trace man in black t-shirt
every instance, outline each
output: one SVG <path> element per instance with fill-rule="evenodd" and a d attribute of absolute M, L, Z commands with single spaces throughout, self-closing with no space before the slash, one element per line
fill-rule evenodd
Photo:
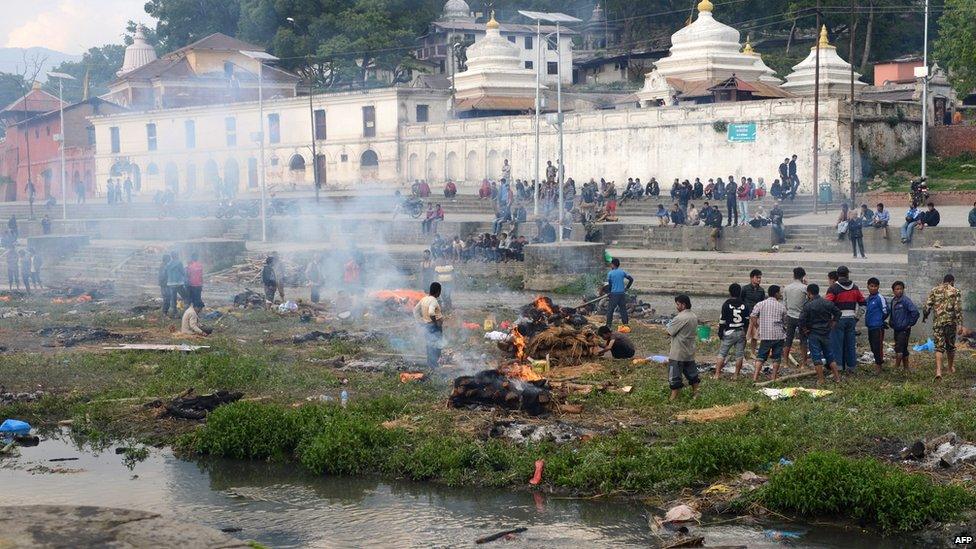
<path fill-rule="evenodd" d="M 743 363 L 745 343 L 745 327 L 748 320 L 748 315 L 746 311 L 746 306 L 740 298 L 741 285 L 734 283 L 729 286 L 730 298 L 725 301 L 721 308 L 721 317 L 718 328 L 718 336 L 721 343 L 714 378 L 719 380 L 723 368 L 727 362 L 735 362 L 735 372 L 732 379 L 737 379 Z"/>
<path fill-rule="evenodd" d="M 601 356 L 609 351 L 614 359 L 626 359 L 633 358 L 635 354 L 635 348 L 633 344 L 627 336 L 621 333 L 614 333 L 608 326 L 601 326 L 598 330 L 598 335 L 607 342 L 605 346 L 600 352 Z"/>

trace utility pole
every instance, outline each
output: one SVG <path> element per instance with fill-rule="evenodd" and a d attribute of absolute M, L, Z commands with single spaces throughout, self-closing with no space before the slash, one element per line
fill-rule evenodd
<path fill-rule="evenodd" d="M 32 183 L 31 163 L 30 152 L 30 134 L 28 126 L 25 124 L 22 128 L 24 132 L 27 164 L 27 185 L 24 190 L 29 194 Z M 22 122 L 26 122 L 28 115 L 28 111 L 27 107 L 29 90 L 28 92 L 25 81 L 25 92 L 23 95 L 23 110 L 24 116 Z M 29 202 L 30 218 L 34 219 L 33 202 L 28 195 Z"/>
<path fill-rule="evenodd" d="M 564 143 L 563 120 L 562 102 L 561 93 L 561 39 L 559 22 L 557 19 L 556 24 L 557 79 L 557 106 L 558 140 L 559 151 L 558 160 L 558 205 L 559 213 L 558 222 L 559 228 L 558 241 L 562 243 L 564 230 L 563 226 L 564 222 L 564 180 L 565 176 L 564 157 Z"/>
<path fill-rule="evenodd" d="M 533 215 L 539 215 L 538 204 L 541 184 L 540 167 L 540 134 L 541 86 L 542 51 L 541 32 L 541 20 L 537 19 L 537 34 L 535 46 L 537 51 L 536 75 L 535 116 L 535 174 L 534 197 L 534 204 Z"/>
<path fill-rule="evenodd" d="M 65 79 L 72 80 L 76 79 L 68 74 L 57 72 L 50 72 L 47 76 L 58 79 L 59 87 L 59 100 L 60 134 L 58 138 L 60 146 L 60 163 L 61 181 L 62 207 L 63 219 L 67 220 L 67 188 L 65 158 L 65 138 L 66 136 L 64 118 L 63 83 Z"/>
<path fill-rule="evenodd" d="M 820 93 L 820 65 L 821 43 L 826 40 L 826 27 L 821 25 L 820 0 L 817 0 L 817 29 L 820 29 L 820 36 L 816 43 L 815 48 L 816 61 L 815 66 L 814 120 L 813 131 L 813 144 L 812 151 L 813 173 L 814 210 L 815 214 L 818 210 L 819 200 L 819 160 L 818 156 L 819 148 L 819 115 Z"/>
<path fill-rule="evenodd" d="M 855 156 L 857 153 L 857 149 L 855 141 L 855 86 L 855 73 L 853 64 L 855 40 L 854 37 L 855 15 L 855 0 L 851 0 L 849 29 L 850 39 L 849 53 L 850 69 L 850 94 L 849 98 L 850 118 L 849 122 L 850 160 L 849 174 L 851 181 L 851 198 L 852 206 L 856 204 L 856 192 L 857 182 L 854 177 L 855 171 Z"/>
<path fill-rule="evenodd" d="M 317 142 L 317 129 L 314 109 L 313 106 L 313 98 L 314 80 L 310 71 L 309 82 L 309 100 L 308 104 L 311 124 L 311 143 L 313 175 L 313 180 L 315 192 L 315 200 L 318 204 L 320 200 L 320 184 L 318 168 Z M 311 72 L 310 62 L 310 58 L 306 57 L 306 62 Z"/>
<path fill-rule="evenodd" d="M 259 183 L 261 191 L 261 215 L 262 237 L 263 242 L 267 241 L 266 191 L 265 146 L 263 88 L 263 66 L 266 61 L 275 61 L 279 59 L 263 51 L 245 51 L 243 50 L 239 52 L 258 63 L 258 92 L 259 114 L 259 130 L 258 134 L 259 142 Z"/>
<path fill-rule="evenodd" d="M 921 151 L 921 178 L 927 177 L 927 137 L 928 115 L 928 89 L 929 75 L 928 52 L 929 12 L 929 0 L 925 1 L 924 31 L 923 60 L 922 95 L 922 129 L 921 136 L 922 140 Z"/>

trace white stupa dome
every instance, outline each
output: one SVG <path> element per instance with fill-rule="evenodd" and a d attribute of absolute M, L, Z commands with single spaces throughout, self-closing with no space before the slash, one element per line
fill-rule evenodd
<path fill-rule="evenodd" d="M 486 25 L 486 33 L 484 37 L 467 47 L 467 66 L 469 70 L 488 68 L 497 69 L 522 69 L 519 47 L 500 36 L 499 25 L 492 14 L 491 18 Z"/>
<path fill-rule="evenodd" d="M 450 21 L 469 20 L 473 21 L 471 13 L 470 7 L 465 0 L 448 0 L 444 6 L 443 11 L 442 20 Z"/>
<path fill-rule="evenodd" d="M 117 75 L 121 76 L 158 59 L 155 49 L 146 40 L 143 25 L 138 25 L 131 45 L 127 46 L 125 50 L 123 64 Z"/>
<path fill-rule="evenodd" d="M 821 97 L 846 97 L 850 95 L 851 64 L 843 60 L 838 54 L 835 46 L 829 44 L 826 26 L 821 29 L 819 41 L 820 65 L 820 73 L 819 77 Z M 798 96 L 815 96 L 817 53 L 816 44 L 811 50 L 809 55 L 801 62 L 793 67 L 793 72 L 787 76 L 786 82 L 780 87 Z M 860 81 L 860 74 L 854 72 L 855 94 L 868 85 Z"/>

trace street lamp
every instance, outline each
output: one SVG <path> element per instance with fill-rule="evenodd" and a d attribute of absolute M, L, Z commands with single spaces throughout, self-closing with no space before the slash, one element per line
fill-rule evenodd
<path fill-rule="evenodd" d="M 923 66 L 915 69 L 915 76 L 922 78 L 922 123 L 921 138 L 922 142 L 921 153 L 921 162 L 920 177 L 925 178 L 927 174 L 927 162 L 926 153 L 927 145 L 928 103 L 928 85 L 929 81 L 928 50 L 929 10 L 929 0 L 925 0 L 924 27 Z"/>
<path fill-rule="evenodd" d="M 251 51 L 241 50 L 241 54 L 258 62 L 259 67 L 258 74 L 259 129 L 258 135 L 259 143 L 259 184 L 261 191 L 261 211 L 262 233 L 262 242 L 267 241 L 266 195 L 264 137 L 263 85 L 263 67 L 265 61 L 275 61 L 279 59 L 263 51 Z"/>
<path fill-rule="evenodd" d="M 59 89 L 59 105 L 60 127 L 60 134 L 54 137 L 59 141 L 60 147 L 61 188 L 62 194 L 62 207 L 63 219 L 67 220 L 67 208 L 66 210 L 67 198 L 66 172 L 65 161 L 65 132 L 64 113 L 63 90 L 63 84 L 64 80 L 77 80 L 72 76 L 64 73 L 56 72 L 49 72 L 48 77 L 58 79 Z"/>
<path fill-rule="evenodd" d="M 558 175 L 558 207 L 559 213 L 558 224 L 559 228 L 558 241 L 563 241 L 564 194 L 563 183 L 565 176 L 563 141 L 563 118 L 561 96 L 561 69 L 562 65 L 561 44 L 561 32 L 560 23 L 580 23 L 580 19 L 559 12 L 539 12 L 519 10 L 520 14 L 537 22 L 537 37 L 541 32 L 541 20 L 555 24 L 555 29 L 557 60 L 557 114 L 555 122 L 558 126 L 559 136 Z M 538 189 L 541 184 L 539 177 L 540 151 L 539 138 L 539 113 L 540 107 L 539 100 L 541 61 L 537 73 L 536 126 L 537 135 L 536 144 L 536 173 L 537 179 L 536 194 L 538 198 Z M 538 53 L 539 60 L 543 59 L 541 49 Z M 542 44 L 537 42 L 537 47 L 541 48 Z M 536 214 L 537 212 L 537 198 L 536 199 Z M 547 35 L 547 46 L 549 36 Z"/>

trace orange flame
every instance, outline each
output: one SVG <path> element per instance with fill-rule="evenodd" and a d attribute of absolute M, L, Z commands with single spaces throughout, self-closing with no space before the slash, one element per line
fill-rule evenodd
<path fill-rule="evenodd" d="M 522 335 L 517 327 L 513 327 L 511 331 L 512 341 L 516 351 L 516 360 L 520 363 L 525 360 L 526 356 L 525 350 L 526 342 L 525 337 Z"/>
<path fill-rule="evenodd" d="M 547 301 L 542 295 L 536 298 L 533 304 L 535 308 L 544 313 L 551 316 L 554 312 L 552 308 Z"/>
<path fill-rule="evenodd" d="M 522 363 L 513 363 L 499 366 L 498 370 L 507 377 L 527 381 L 536 381 L 545 379 L 533 370 L 530 365 Z"/>

